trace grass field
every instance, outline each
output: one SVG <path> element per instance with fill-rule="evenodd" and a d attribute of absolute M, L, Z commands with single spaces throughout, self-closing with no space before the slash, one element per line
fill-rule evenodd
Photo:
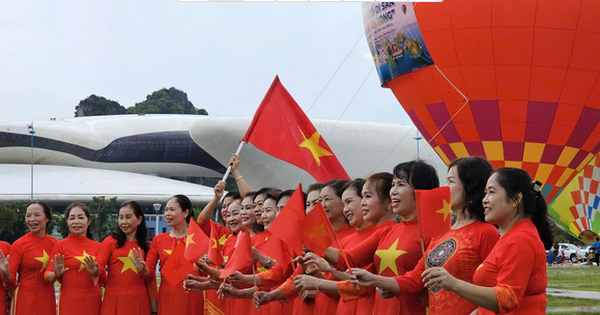
<path fill-rule="evenodd" d="M 600 268 L 593 266 L 576 266 L 555 266 L 547 268 L 548 282 L 548 288 L 572 290 L 591 291 L 600 291 Z M 600 307 L 600 300 L 576 299 L 547 296 L 547 308 L 568 307 L 575 307 L 596 306 Z M 552 314 L 564 315 L 585 314 L 600 314 L 600 313 L 589 313 L 567 312 L 559 313 L 553 312 Z M 55 288 L 60 286 L 56 281 Z M 161 279 L 157 279 L 159 284 Z"/>
<path fill-rule="evenodd" d="M 593 266 L 583 266 L 575 265 L 573 266 L 555 266 L 547 268 L 548 282 L 548 288 L 572 290 L 591 291 L 600 291 L 600 268 Z M 568 307 L 600 306 L 600 300 L 575 299 L 549 296 L 547 296 L 547 308 Z M 570 312 L 554 313 L 551 314 L 569 315 L 576 314 L 600 314 L 598 313 L 586 313 Z"/>
<path fill-rule="evenodd" d="M 547 271 L 548 277 L 548 288 L 590 291 L 600 291 L 600 268 L 593 266 L 556 266 L 552 267 L 548 267 Z"/>

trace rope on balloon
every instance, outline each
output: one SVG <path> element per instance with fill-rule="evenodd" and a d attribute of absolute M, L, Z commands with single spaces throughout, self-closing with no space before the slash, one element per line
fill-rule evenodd
<path fill-rule="evenodd" d="M 436 134 L 431 137 L 431 139 L 426 142 L 421 148 L 421 149 L 425 147 L 431 143 L 446 127 L 464 108 L 470 101 L 466 95 L 456 87 L 456 86 L 441 70 L 438 66 L 434 64 L 434 66 L 437 70 L 448 83 L 464 98 L 465 102 L 454 114 L 437 132 Z"/>
<path fill-rule="evenodd" d="M 361 90 L 373 72 L 374 68 L 376 67 L 372 67 L 360 86 L 356 91 L 351 99 L 348 103 L 345 108 L 339 116 L 335 123 L 331 129 L 324 138 L 328 138 L 334 130 L 341 119 L 355 98 Z M 307 172 L 303 171 L 300 174 L 292 187 L 294 187 L 298 185 L 302 176 Z"/>
<path fill-rule="evenodd" d="M 334 73 L 326 84 L 318 95 L 310 106 L 306 111 L 306 115 L 308 116 L 308 113 L 316 103 L 325 90 L 329 85 L 347 60 L 350 55 L 354 50 L 362 38 L 364 34 L 364 31 L 359 37 L 352 48 Z"/>
<path fill-rule="evenodd" d="M 372 170 L 367 174 L 373 174 L 376 169 L 384 162 L 394 151 L 404 140 L 404 139 L 417 127 L 413 125 L 412 127 L 405 135 L 390 151 Z M 414 160 L 414 157 L 413 159 L 410 160 Z"/>
<path fill-rule="evenodd" d="M 434 66 L 438 71 L 451 86 L 468 102 L 469 100 L 465 94 L 457 88 L 439 68 L 435 63 Z"/>
<path fill-rule="evenodd" d="M 365 78 L 360 86 L 354 94 L 350 101 L 349 102 L 336 121 L 334 125 L 329 132 L 328 131 L 327 137 L 329 137 L 345 113 L 355 98 L 363 87 L 367 80 L 373 72 L 374 68 L 376 67 L 372 67 L 370 71 Z"/>

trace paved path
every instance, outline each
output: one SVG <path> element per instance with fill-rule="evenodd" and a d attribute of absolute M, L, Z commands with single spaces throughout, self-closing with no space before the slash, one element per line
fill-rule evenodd
<path fill-rule="evenodd" d="M 547 308 L 546 313 L 547 314 L 563 314 L 567 313 L 596 314 L 600 314 L 600 306 L 589 306 L 585 307 L 557 307 Z"/>
<path fill-rule="evenodd" d="M 600 292 L 594 291 L 569 290 L 548 288 L 546 290 L 547 295 L 551 295 L 552 296 L 570 298 L 579 299 L 600 300 Z"/>

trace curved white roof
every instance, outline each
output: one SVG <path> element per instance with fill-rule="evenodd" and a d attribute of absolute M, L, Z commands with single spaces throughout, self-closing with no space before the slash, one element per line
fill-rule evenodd
<path fill-rule="evenodd" d="M 392 172 L 395 165 L 417 158 L 416 130 L 414 126 L 397 124 L 313 119 L 311 121 L 329 145 L 351 178 L 365 177 L 378 172 Z M 240 172 L 252 187 L 274 187 L 284 189 L 294 188 L 300 181 L 304 186 L 316 182 L 308 173 L 293 165 L 270 156 L 249 143 L 244 146 L 240 154 Z M 226 164 L 242 138 L 251 122 L 252 118 L 234 117 L 199 121 L 192 125 L 189 132 L 196 143 L 221 163 Z M 426 141 L 421 140 L 419 158 L 432 164 L 437 171 L 441 183 L 445 181 L 447 166 Z"/>
<path fill-rule="evenodd" d="M 189 197 L 197 208 L 209 202 L 214 195 L 212 187 L 208 187 L 190 183 L 153 176 L 115 171 L 62 166 L 34 165 L 34 200 L 40 200 L 55 204 L 69 204 L 76 201 L 87 203 L 91 202 L 93 196 L 104 196 L 108 199 L 116 196 L 119 201 L 134 200 L 142 204 L 159 203 L 165 204 L 170 197 L 176 194 L 183 194 Z M 31 166 L 23 164 L 0 164 L 0 203 L 22 201 L 29 201 L 31 188 Z"/>

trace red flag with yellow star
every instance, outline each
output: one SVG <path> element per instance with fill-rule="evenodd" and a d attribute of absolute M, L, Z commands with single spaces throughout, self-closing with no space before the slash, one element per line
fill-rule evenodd
<path fill-rule="evenodd" d="M 445 233 L 450 230 L 452 218 L 450 204 L 450 188 L 447 186 L 428 190 L 415 190 L 415 194 L 418 213 L 418 220 L 420 227 L 420 236 L 425 239 L 434 237 Z"/>
<path fill-rule="evenodd" d="M 220 278 L 225 278 L 229 276 L 235 272 L 240 270 L 253 264 L 253 259 L 252 246 L 251 241 L 250 232 L 243 232 L 238 235 L 236 245 L 230 258 L 228 259 L 226 267 L 221 271 Z"/>
<path fill-rule="evenodd" d="M 215 228 L 215 224 L 211 224 L 210 240 L 209 241 L 208 256 L 209 260 L 213 262 L 216 266 L 220 266 L 224 261 L 222 253 L 222 246 L 227 238 L 227 234 L 219 235 L 219 230 Z"/>
<path fill-rule="evenodd" d="M 302 227 L 302 240 L 305 246 L 321 257 L 325 255 L 326 249 L 336 243 L 335 236 L 335 232 L 320 202 L 319 202 L 307 216 L 303 220 L 301 225 Z"/>
<path fill-rule="evenodd" d="M 173 247 L 170 255 L 165 264 L 161 270 L 162 274 L 172 288 L 175 288 L 178 284 L 188 273 L 192 273 L 194 269 L 193 265 L 184 258 L 185 245 L 184 242 L 173 238 Z"/>
<path fill-rule="evenodd" d="M 198 225 L 194 220 L 190 220 L 186 242 L 184 254 L 185 259 L 192 263 L 196 262 L 199 259 L 205 254 L 206 254 L 209 248 L 209 239 L 204 232 Z"/>
<path fill-rule="evenodd" d="M 297 188 L 269 228 L 268 230 L 276 237 L 286 243 L 289 249 L 298 256 L 303 254 L 302 240 L 299 236 L 301 233 L 301 222 L 305 216 L 305 203 L 301 184 L 299 184 Z"/>
<path fill-rule="evenodd" d="M 273 156 L 296 166 L 306 171 L 318 182 L 326 182 L 332 179 L 350 179 L 346 172 L 331 149 L 302 110 L 281 83 L 277 75 L 256 112 L 252 122 L 242 141 L 250 142 L 259 149 Z"/>

